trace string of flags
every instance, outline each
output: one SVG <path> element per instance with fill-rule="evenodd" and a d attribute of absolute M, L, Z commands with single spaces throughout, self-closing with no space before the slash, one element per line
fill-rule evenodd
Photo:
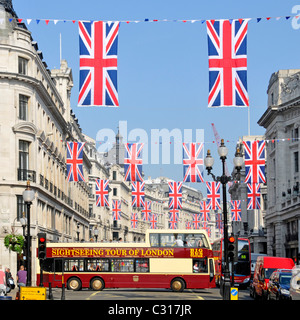
<path fill-rule="evenodd" d="M 177 229 L 179 220 L 179 210 L 182 209 L 182 192 L 183 182 L 204 182 L 203 176 L 204 166 L 203 144 L 199 143 L 183 143 L 183 181 L 168 181 L 169 193 L 169 229 Z M 151 209 L 152 201 L 145 201 L 145 183 L 142 176 L 142 150 L 144 145 L 141 143 L 130 144 L 125 144 L 124 171 L 124 181 L 130 181 L 132 185 L 132 202 L 131 204 L 133 208 L 142 208 L 142 220 L 150 223 L 150 228 L 157 228 L 157 214 L 152 214 Z M 247 201 L 247 210 L 261 209 L 260 198 L 260 184 L 266 182 L 265 171 L 265 141 L 243 141 L 245 153 L 245 182 L 248 190 Z M 214 181 L 206 181 L 207 193 L 207 200 L 200 201 L 200 214 L 193 214 L 192 226 L 197 229 L 201 226 L 209 231 L 208 222 L 211 220 L 210 215 L 210 210 L 221 210 L 221 183 Z M 84 143 L 74 142 L 67 142 L 67 173 L 68 181 L 84 181 L 83 172 L 83 151 Z M 100 207 L 109 207 L 108 195 L 109 183 L 109 179 L 96 179 L 95 189 L 96 197 L 96 205 Z M 241 200 L 231 200 L 231 217 L 232 221 L 241 221 Z M 113 200 L 112 205 L 112 216 L 113 220 L 120 220 L 122 213 L 121 208 L 122 200 Z M 131 227 L 136 229 L 138 221 L 137 214 L 132 213 L 131 218 Z M 191 224 L 187 224 L 186 227 L 190 228 Z M 215 223 L 220 227 L 220 222 Z"/>
<path fill-rule="evenodd" d="M 65 19 L 44 19 L 38 18 L 40 19 L 28 18 L 9 18 L 9 22 L 15 21 L 19 23 L 25 23 L 29 26 L 32 23 L 36 23 L 38 26 L 42 22 L 48 26 L 50 22 L 56 25 L 59 23 L 70 23 L 75 24 L 82 21 L 93 22 L 97 20 L 87 20 Z M 172 22 L 195 23 L 199 23 L 203 24 L 208 20 L 204 19 L 152 19 L 146 18 L 141 20 L 117 20 L 119 21 L 102 20 L 100 21 L 109 22 L 117 22 L 129 24 L 131 23 L 166 22 Z M 285 20 L 294 19 L 292 18 L 299 19 L 300 15 L 288 15 L 286 16 L 279 16 L 257 17 L 238 19 L 239 20 L 245 20 L 257 22 L 274 20 L 278 21 L 282 19 Z M 0 24 L 3 23 L 4 19 L 0 19 Z M 232 21 L 235 19 L 226 19 Z"/>

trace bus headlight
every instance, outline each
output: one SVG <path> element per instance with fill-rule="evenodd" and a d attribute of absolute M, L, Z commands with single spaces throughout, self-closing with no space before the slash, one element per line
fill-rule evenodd
<path fill-rule="evenodd" d="M 250 281 L 250 277 L 248 277 L 244 279 L 243 283 L 246 283 Z"/>

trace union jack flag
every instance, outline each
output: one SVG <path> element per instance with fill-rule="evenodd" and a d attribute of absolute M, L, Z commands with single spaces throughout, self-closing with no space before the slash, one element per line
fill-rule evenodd
<path fill-rule="evenodd" d="M 101 207 L 109 207 L 108 196 L 108 192 L 109 180 L 97 179 L 96 180 L 96 206 Z"/>
<path fill-rule="evenodd" d="M 183 143 L 183 162 L 184 178 L 183 182 L 204 182 L 203 177 L 203 158 L 204 150 L 203 143 Z"/>
<path fill-rule="evenodd" d="M 144 208 L 142 210 L 142 220 L 145 221 L 150 221 L 151 215 L 151 201 L 146 201 L 144 204 Z"/>
<path fill-rule="evenodd" d="M 201 222 L 200 215 L 201 214 L 193 214 L 193 219 L 192 224 L 193 222 L 193 228 L 195 229 L 199 229 L 200 227 Z"/>
<path fill-rule="evenodd" d="M 144 206 L 145 198 L 145 193 L 144 189 L 145 185 L 145 182 L 140 182 L 136 181 L 138 182 L 132 182 L 132 207 L 142 207 Z"/>
<path fill-rule="evenodd" d="M 119 200 L 113 200 L 112 207 L 113 216 L 113 220 L 121 220 L 121 201 Z"/>
<path fill-rule="evenodd" d="M 173 220 L 169 220 L 169 229 L 177 229 L 178 227 L 178 222 Z"/>
<path fill-rule="evenodd" d="M 241 200 L 231 200 L 231 220 L 234 221 L 241 221 Z"/>
<path fill-rule="evenodd" d="M 177 209 L 181 208 L 182 210 L 182 182 L 178 182 L 170 181 L 169 183 L 168 181 L 169 187 L 169 208 L 172 209 Z"/>
<path fill-rule="evenodd" d="M 220 229 L 218 230 L 223 230 L 223 225 L 222 214 L 220 213 L 216 213 L 216 228 Z"/>
<path fill-rule="evenodd" d="M 137 229 L 135 228 L 137 228 L 138 218 L 138 214 L 136 213 L 132 213 L 131 216 L 131 228 Z"/>
<path fill-rule="evenodd" d="M 257 209 L 261 209 L 260 198 L 260 184 L 257 183 L 251 184 L 248 183 L 247 186 L 248 193 L 247 194 L 248 200 L 247 209 L 250 210 Z"/>
<path fill-rule="evenodd" d="M 66 160 L 67 170 L 67 181 L 85 181 L 83 173 L 83 150 L 85 143 L 77 142 L 67 142 L 67 156 Z"/>
<path fill-rule="evenodd" d="M 191 227 L 191 222 L 190 221 L 186 221 L 186 229 L 189 230 L 193 227 Z"/>
<path fill-rule="evenodd" d="M 78 106 L 119 106 L 117 87 L 117 55 L 119 22 L 108 23 L 100 21 L 98 22 L 83 22 L 79 21 L 80 64 L 80 76 Z"/>
<path fill-rule="evenodd" d="M 220 200 L 221 195 L 220 194 L 220 189 L 221 183 L 219 182 L 206 182 L 207 188 L 207 194 L 208 204 L 208 208 L 213 210 L 220 209 L 221 209 Z"/>
<path fill-rule="evenodd" d="M 202 222 L 202 229 L 206 231 L 208 235 L 209 239 L 211 236 L 211 228 L 208 224 L 208 222 Z"/>
<path fill-rule="evenodd" d="M 244 148 L 245 152 L 245 183 L 266 183 L 265 172 L 265 141 L 243 141 Z"/>
<path fill-rule="evenodd" d="M 153 229 L 157 229 L 157 214 L 153 214 L 151 215 L 150 224 L 150 228 Z"/>
<path fill-rule="evenodd" d="M 210 210 L 208 206 L 206 201 L 202 201 L 201 200 L 200 205 L 201 221 L 210 221 Z"/>
<path fill-rule="evenodd" d="M 208 47 L 209 63 L 209 90 L 208 107 L 229 106 L 249 106 L 249 101 L 247 89 L 247 37 L 248 21 L 240 19 L 238 20 L 207 20 Z"/>
<path fill-rule="evenodd" d="M 177 209 L 170 209 L 169 214 L 169 220 L 178 221 L 179 219 L 179 210 Z"/>
<path fill-rule="evenodd" d="M 142 173 L 142 149 L 144 145 L 143 143 L 136 143 L 132 144 L 128 143 L 125 146 L 124 170 L 125 176 L 124 181 L 136 181 L 143 182 Z"/>

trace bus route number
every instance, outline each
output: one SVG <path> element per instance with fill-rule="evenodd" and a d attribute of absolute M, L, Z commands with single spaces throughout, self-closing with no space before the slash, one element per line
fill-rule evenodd
<path fill-rule="evenodd" d="M 174 305 L 154 305 L 152 309 L 153 314 L 160 315 L 175 315 L 182 316 L 190 314 L 191 316 L 191 305 L 184 305 L 176 304 Z"/>

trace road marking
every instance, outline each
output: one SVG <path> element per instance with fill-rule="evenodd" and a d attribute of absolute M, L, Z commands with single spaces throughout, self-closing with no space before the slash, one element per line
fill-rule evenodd
<path fill-rule="evenodd" d="M 204 298 L 200 296 L 197 294 L 196 295 L 196 291 L 195 293 L 192 289 L 188 289 L 188 291 L 193 293 L 197 298 L 198 299 L 200 300 L 204 300 Z"/>

